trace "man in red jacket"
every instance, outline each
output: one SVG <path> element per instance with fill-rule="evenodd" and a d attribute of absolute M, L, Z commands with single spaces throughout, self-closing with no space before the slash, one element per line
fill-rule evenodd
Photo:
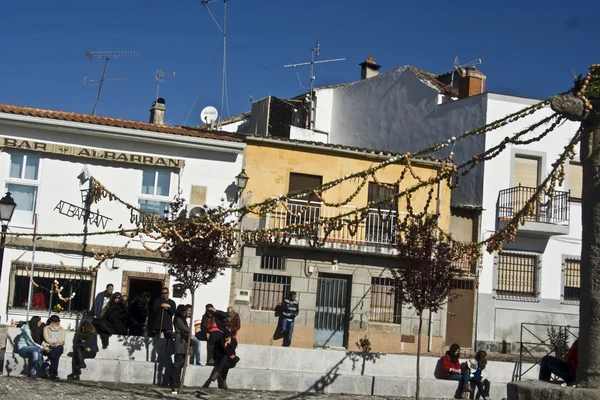
<path fill-rule="evenodd" d="M 441 359 L 441 371 L 436 372 L 436 378 L 441 379 L 458 381 L 459 383 L 457 390 L 455 394 L 455 398 L 468 398 L 471 391 L 469 381 L 470 375 L 470 371 L 466 366 L 462 366 L 459 360 L 460 354 L 460 347 L 457 343 L 450 345 L 450 348 Z"/>
<path fill-rule="evenodd" d="M 551 374 L 556 375 L 567 383 L 573 383 L 576 379 L 576 372 L 578 365 L 578 338 L 573 344 L 569 350 L 564 361 L 556 357 L 550 356 L 549 355 L 542 358 L 540 365 L 539 380 L 550 382 Z"/>

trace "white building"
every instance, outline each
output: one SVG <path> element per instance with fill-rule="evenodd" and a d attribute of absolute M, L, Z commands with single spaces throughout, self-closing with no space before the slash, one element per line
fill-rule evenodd
<path fill-rule="evenodd" d="M 164 125 L 164 100 L 159 99 L 151 110 L 151 123 L 146 123 L 73 113 L 0 104 L 0 176 L 4 191 L 10 192 L 18 205 L 8 229 L 9 233 L 32 233 L 37 215 L 37 241 L 34 255 L 31 236 L 18 238 L 8 237 L 1 267 L 0 296 L 0 319 L 1 323 L 25 319 L 29 285 L 27 270 L 34 268 L 33 280 L 38 284 L 30 315 L 49 316 L 58 304 L 66 308 L 61 314 L 63 319 L 75 319 L 91 309 L 94 297 L 110 283 L 114 284 L 115 290 L 128 295 L 130 299 L 144 291 L 150 291 L 153 299 L 157 298 L 163 285 L 171 289 L 171 297 L 178 303 L 191 302 L 190 298 L 183 298 L 172 289 L 176 283 L 169 277 L 160 254 L 144 249 L 139 236 L 115 259 L 107 261 L 94 273 L 88 267 L 98 264 L 92 257 L 95 252 L 115 252 L 127 243 L 127 238 L 117 234 L 94 236 L 98 232 L 132 228 L 131 211 L 118 202 L 105 199 L 93 205 L 91 211 L 100 215 L 90 218 L 85 246 L 82 236 L 50 236 L 54 234 L 72 233 L 81 235 L 84 231 L 81 190 L 89 187 L 88 182 L 81 186 L 78 177 L 85 166 L 90 175 L 126 202 L 147 212 L 162 214 L 169 203 L 179 191 L 190 207 L 197 205 L 215 206 L 236 195 L 235 176 L 241 171 L 244 147 L 243 138 L 231 134 Z M 198 305 L 194 317 L 199 319 L 204 311 L 203 305 L 210 302 L 221 309 L 228 306 L 231 270 L 227 270 L 213 282 L 197 291 Z M 52 292 L 54 279 L 64 288 L 62 296 L 66 298 L 74 292 L 75 298 L 68 302 L 60 301 Z M 146 237 L 145 244 L 154 249 L 160 244 Z"/>
<path fill-rule="evenodd" d="M 432 74 L 411 66 L 405 66 L 379 74 L 379 67 L 371 57 L 361 64 L 361 80 L 347 84 L 315 89 L 312 102 L 308 94 L 285 100 L 268 97 L 253 104 L 251 114 L 234 120 L 236 125 L 224 126 L 225 130 L 294 139 L 398 152 L 416 151 L 491 122 L 535 104 L 538 100 L 485 92 L 486 76 L 472 67 L 441 75 Z M 522 322 L 578 325 L 579 258 L 581 243 L 581 167 L 575 161 L 567 167 L 567 179 L 550 208 L 539 203 L 535 214 L 519 231 L 516 241 L 506 246 L 503 254 L 486 254 L 477 272 L 467 279 L 457 280 L 456 287 L 461 296 L 449 304 L 446 343 L 458 342 L 464 347 L 474 346 L 496 350 L 503 341 L 513 343 L 519 340 Z M 457 240 L 477 241 L 487 238 L 501 226 L 530 191 L 526 188 L 537 186 L 579 126 L 567 121 L 542 140 L 525 146 L 509 146 L 500 156 L 475 168 L 469 176 L 460 178 L 460 185 L 452 194 L 453 216 L 450 231 Z M 455 162 L 459 164 L 497 144 L 505 138 L 550 115 L 552 111 L 546 108 L 497 130 L 460 140 L 453 149 Z M 475 275 L 479 275 L 479 291 L 475 293 Z M 447 148 L 440 154 L 446 156 L 451 149 Z M 547 125 L 534 130 L 539 134 Z"/>

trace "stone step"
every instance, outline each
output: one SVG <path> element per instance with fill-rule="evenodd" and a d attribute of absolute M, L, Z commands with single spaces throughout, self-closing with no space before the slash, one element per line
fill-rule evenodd
<path fill-rule="evenodd" d="M 385 396 L 412 396 L 415 391 L 416 383 L 414 378 L 402 377 L 384 377 L 364 375 L 353 375 L 341 374 L 337 368 L 324 373 L 272 370 L 268 371 L 250 368 L 236 367 L 230 371 L 227 380 L 228 386 L 233 389 L 327 393 L 338 393 Z M 150 362 L 102 359 L 86 359 L 87 368 L 82 370 L 81 379 L 89 381 L 165 385 L 169 384 L 171 372 L 171 359 L 162 359 L 155 363 Z M 458 382 L 423 378 L 421 382 L 421 396 L 433 398 L 452 398 Z M 202 385 L 210 376 L 213 367 L 188 365 L 186 376 L 186 386 L 198 387 Z M 16 354 L 7 354 L 4 375 L 15 376 L 23 373 L 26 366 L 25 360 Z M 491 398 L 506 398 L 506 382 L 492 382 Z M 70 358 L 62 356 L 58 374 L 64 379 L 71 371 Z"/>
<path fill-rule="evenodd" d="M 361 353 L 331 350 L 240 344 L 237 351 L 240 361 L 237 367 L 250 369 L 311 372 L 323 374 L 335 369 L 339 374 L 352 375 L 361 375 L 412 378 L 416 378 L 416 355 Z M 163 357 L 170 357 L 173 351 L 173 342 L 169 340 L 134 336 L 110 336 L 108 349 L 101 349 L 97 355 L 97 359 L 152 362 Z M 490 361 L 487 368 L 490 381 L 503 382 L 512 381 L 516 368 L 516 363 Z M 423 356 L 421 360 L 421 376 L 432 379 L 439 358 Z M 14 350 L 14 340 L 21 330 L 10 327 L 5 351 L 11 354 Z M 73 332 L 67 333 L 64 358 L 72 351 Z M 536 365 L 525 375 L 525 379 L 537 379 L 539 369 Z M 206 364 L 206 342 L 201 342 L 201 361 Z M 532 364 L 523 364 L 523 372 L 530 368 Z"/>

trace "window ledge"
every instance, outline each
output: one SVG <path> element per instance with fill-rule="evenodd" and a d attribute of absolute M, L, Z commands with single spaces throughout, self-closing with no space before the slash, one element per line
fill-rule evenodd
<path fill-rule="evenodd" d="M 497 300 L 508 301 L 526 302 L 533 303 L 539 303 L 540 301 L 539 297 L 520 296 L 518 295 L 499 295 L 497 294 L 492 297 Z"/>
<path fill-rule="evenodd" d="M 401 323 L 384 322 L 374 321 L 369 320 L 368 323 L 373 325 L 386 326 L 391 326 L 396 327 L 401 326 Z"/>
<path fill-rule="evenodd" d="M 562 303 L 560 304 L 574 306 L 578 306 L 580 305 L 580 301 L 578 300 L 564 300 L 560 302 Z"/>

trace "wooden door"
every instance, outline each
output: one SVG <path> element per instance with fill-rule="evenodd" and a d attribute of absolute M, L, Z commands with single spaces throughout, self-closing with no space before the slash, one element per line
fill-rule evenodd
<path fill-rule="evenodd" d="M 446 345 L 449 346 L 454 343 L 458 343 L 461 347 L 468 348 L 472 348 L 473 334 L 475 288 L 473 280 L 467 279 L 455 279 L 453 282 L 453 288 L 452 299 L 448 304 L 446 331 Z"/>

